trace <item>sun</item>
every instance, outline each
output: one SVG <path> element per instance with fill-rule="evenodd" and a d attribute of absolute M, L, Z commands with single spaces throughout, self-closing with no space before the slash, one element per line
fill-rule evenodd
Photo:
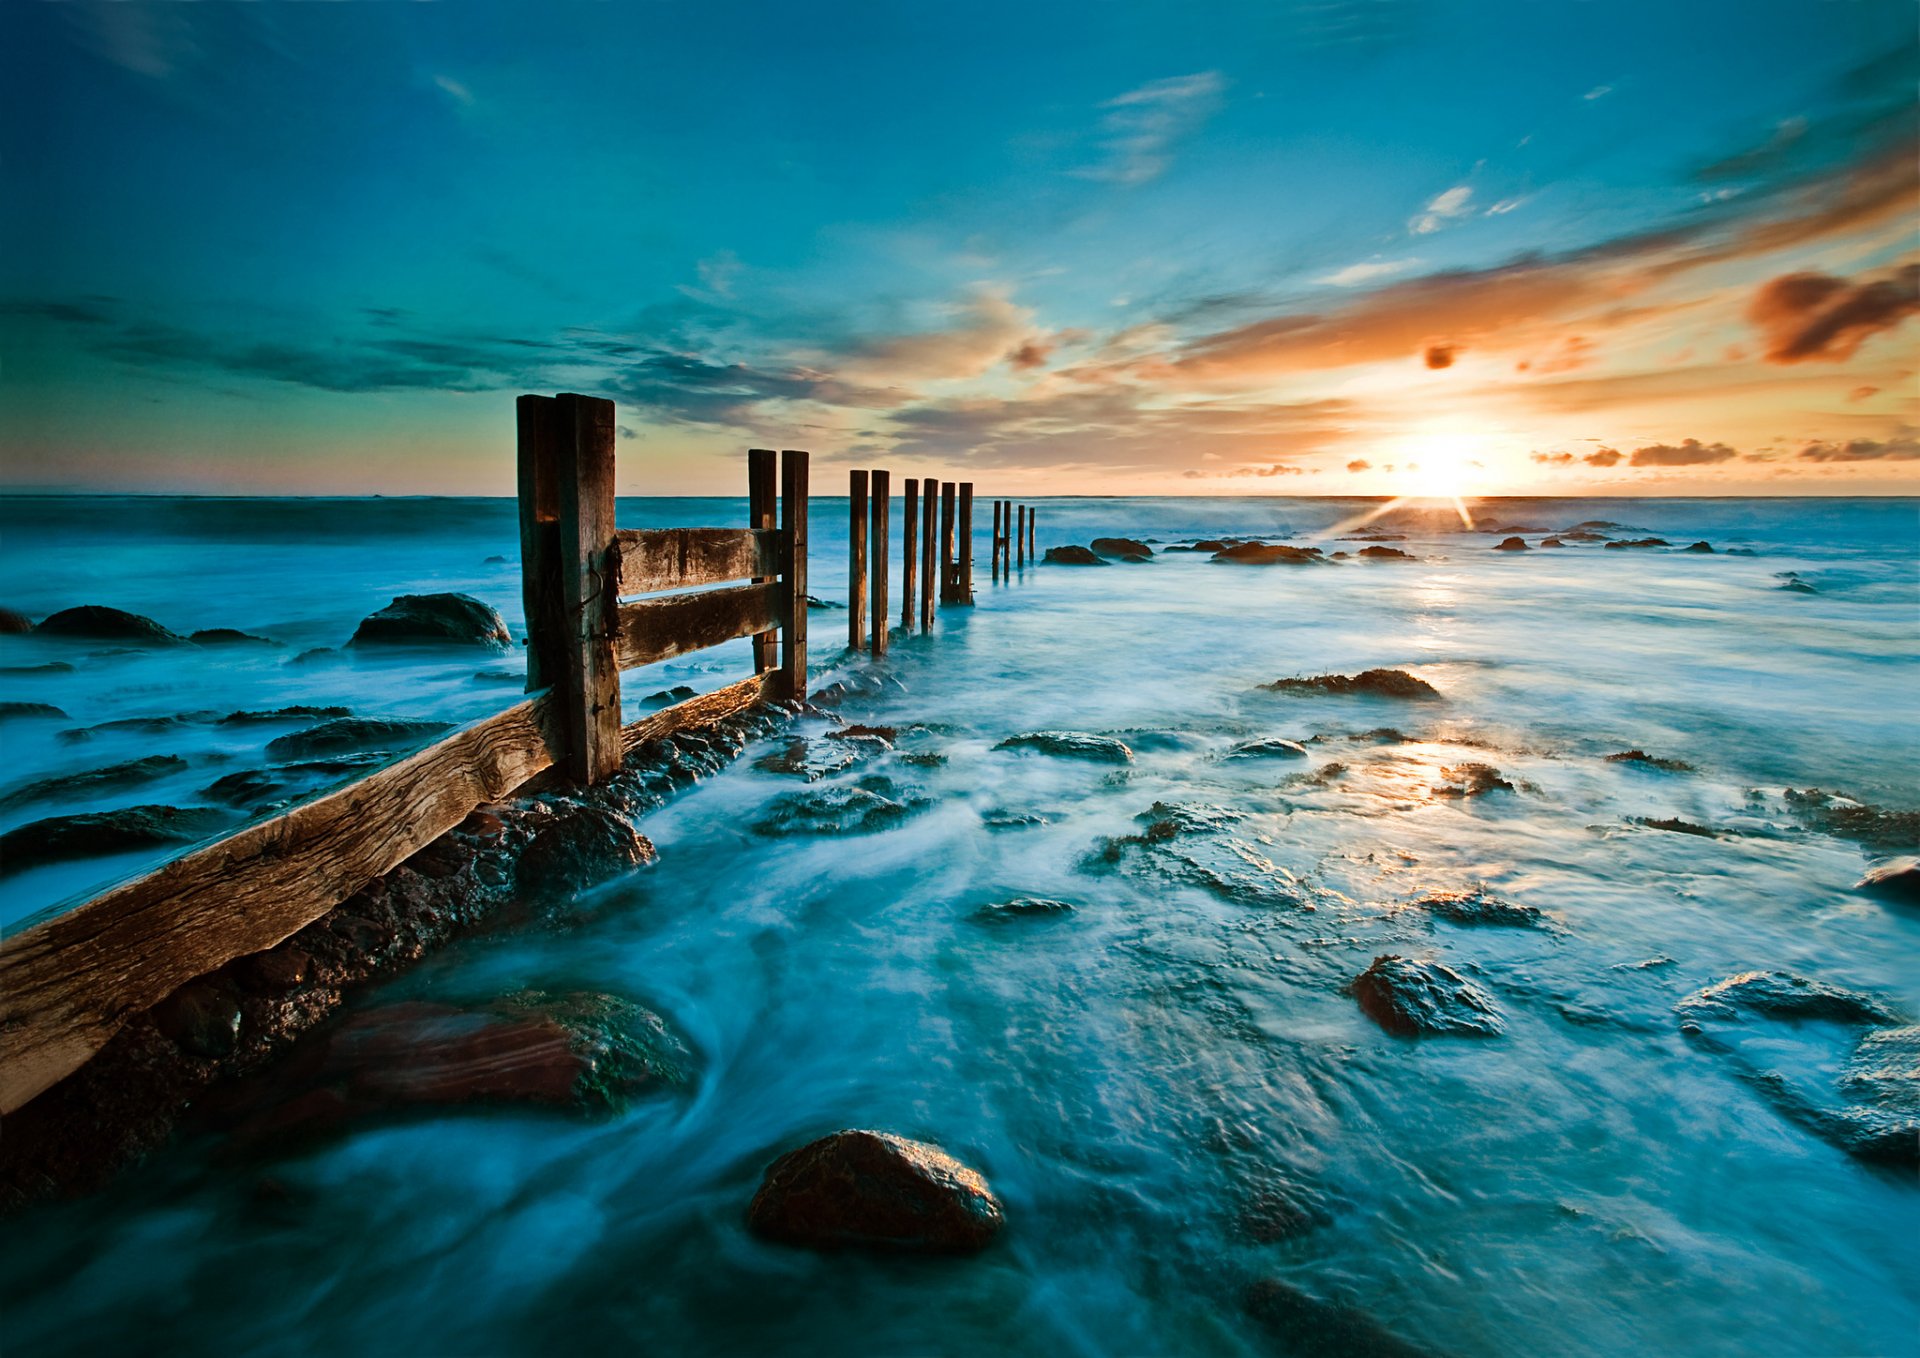
<path fill-rule="evenodd" d="M 1404 495 L 1414 498 L 1461 500 L 1473 493 L 1477 479 L 1474 454 L 1478 443 L 1471 435 L 1452 431 L 1431 431 L 1409 438 L 1396 480 Z"/>

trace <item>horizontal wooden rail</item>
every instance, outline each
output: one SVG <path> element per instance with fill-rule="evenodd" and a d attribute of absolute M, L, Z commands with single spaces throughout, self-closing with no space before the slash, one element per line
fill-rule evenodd
<path fill-rule="evenodd" d="M 615 645 L 618 666 L 623 670 L 714 646 L 729 640 L 789 626 L 788 593 L 777 584 L 751 584 L 621 604 L 618 609 Z"/>
<path fill-rule="evenodd" d="M 782 568 L 779 558 L 782 534 L 775 529 L 680 528 L 657 530 L 620 530 L 614 535 L 619 551 L 619 596 L 624 597 L 779 574 Z"/>
<path fill-rule="evenodd" d="M 344 788 L 192 852 L 0 943 L 0 1113 L 11 1112 L 85 1063 L 132 1016 L 151 1007 L 185 983 L 240 957 L 274 946 L 460 823 L 476 807 L 507 795 L 553 762 L 558 707 L 543 692 Z"/>
<path fill-rule="evenodd" d="M 621 728 L 623 753 L 630 754 L 641 746 L 677 733 L 716 723 L 776 695 L 782 679 L 778 671 L 768 671 L 653 713 Z"/>

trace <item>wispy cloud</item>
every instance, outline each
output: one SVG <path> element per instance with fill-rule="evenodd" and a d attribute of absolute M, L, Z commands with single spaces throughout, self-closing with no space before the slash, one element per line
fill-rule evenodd
<path fill-rule="evenodd" d="M 1384 261 L 1379 260 L 1362 262 L 1350 265 L 1318 279 L 1319 283 L 1341 287 L 1354 287 L 1398 274 L 1419 266 L 1422 262 L 1418 257 L 1398 260 Z"/>
<path fill-rule="evenodd" d="M 463 106 L 471 106 L 474 102 L 474 96 L 465 84 L 443 73 L 432 76 L 433 84 L 455 102 Z"/>
<path fill-rule="evenodd" d="M 1149 182 L 1164 173 L 1171 163 L 1171 151 L 1175 143 L 1196 131 L 1217 110 L 1226 82 L 1217 70 L 1153 81 L 1102 103 L 1103 156 L 1099 163 L 1072 170 L 1074 176 L 1132 186 Z"/>
<path fill-rule="evenodd" d="M 1602 84 L 1592 88 L 1582 96 L 1583 100 L 1590 102 L 1599 100 L 1614 92 L 1614 86 Z"/>
<path fill-rule="evenodd" d="M 1471 187 L 1460 185 L 1446 190 L 1429 201 L 1424 210 L 1409 221 L 1408 230 L 1415 235 L 1434 233 L 1468 213 L 1472 192 Z"/>

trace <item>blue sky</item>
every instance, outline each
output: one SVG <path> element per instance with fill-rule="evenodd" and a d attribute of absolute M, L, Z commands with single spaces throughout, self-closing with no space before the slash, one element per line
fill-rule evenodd
<path fill-rule="evenodd" d="M 1920 479 L 1911 317 L 1918 292 L 1914 5 L 1877 0 L 1615 3 L 1280 0 L 1263 4 L 924 5 L 13 5 L 4 10 L 0 396 L 11 484 L 153 490 L 504 493 L 511 485 L 511 398 L 521 390 L 585 390 L 620 402 L 623 490 L 735 492 L 745 445 L 809 446 L 828 464 L 967 470 L 1011 491 L 1384 493 L 1913 490 Z"/>

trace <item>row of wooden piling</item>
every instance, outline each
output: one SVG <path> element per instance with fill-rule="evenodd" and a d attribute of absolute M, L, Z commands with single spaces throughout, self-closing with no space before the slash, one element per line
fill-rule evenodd
<path fill-rule="evenodd" d="M 1024 567 L 1030 560 L 1038 561 L 1035 543 L 1035 513 L 1032 507 L 1007 500 L 995 500 L 992 565 L 994 578 L 1010 573 L 1017 566 Z"/>
<path fill-rule="evenodd" d="M 932 631 L 936 604 L 973 604 L 973 484 L 906 478 L 903 484 L 901 630 L 914 631 L 917 611 L 919 631 Z M 885 654 L 890 633 L 891 477 L 886 470 L 852 470 L 849 487 L 849 648 Z M 1010 568 L 1016 552 L 1021 565 L 1034 556 L 1034 514 L 1031 508 L 996 499 L 992 543 L 995 576 Z"/>

